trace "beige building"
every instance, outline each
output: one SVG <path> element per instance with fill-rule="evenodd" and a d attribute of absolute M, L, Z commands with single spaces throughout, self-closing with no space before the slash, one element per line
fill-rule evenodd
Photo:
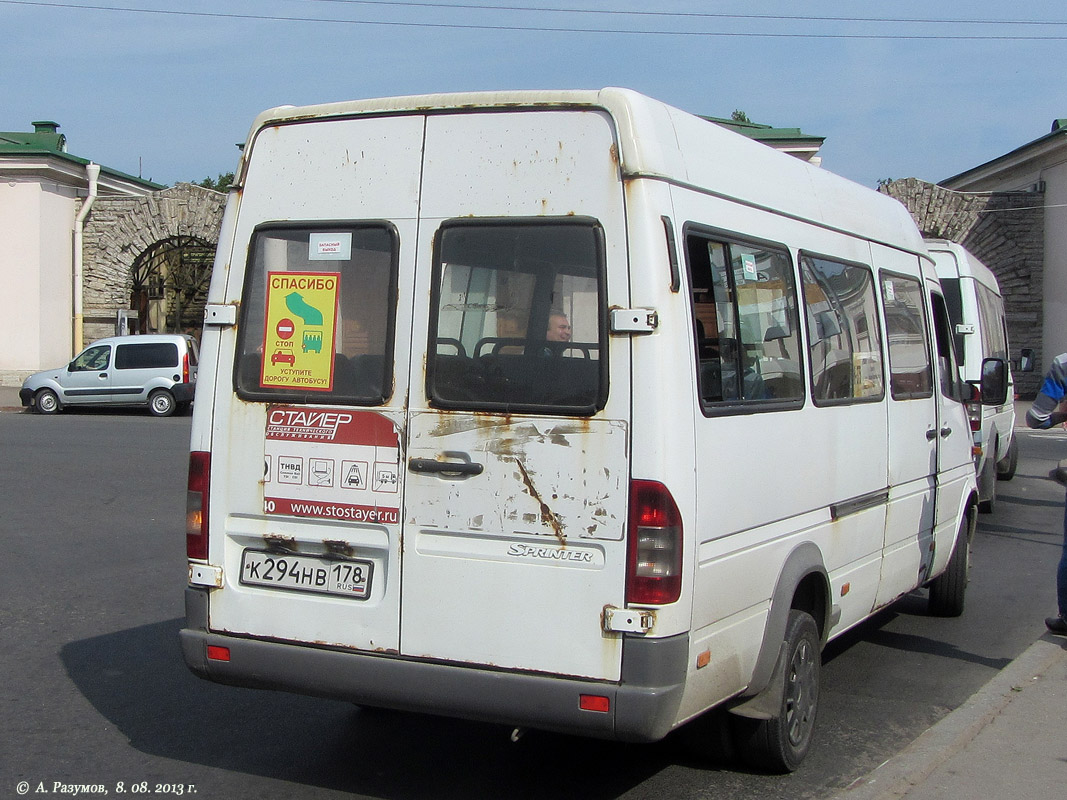
<path fill-rule="evenodd" d="M 1043 266 L 1041 280 L 1041 346 L 1039 350 L 1043 362 L 1036 366 L 1039 371 L 1045 369 L 1054 356 L 1067 351 L 1067 118 L 1053 121 L 1051 132 L 999 157 L 940 182 L 941 186 L 958 192 L 979 193 L 1028 192 L 1043 206 Z"/>
<path fill-rule="evenodd" d="M 59 133 L 57 122 L 33 122 L 34 132 L 0 132 L 0 275 L 8 299 L 0 319 L 0 383 L 17 384 L 26 373 L 66 363 L 74 354 L 80 310 L 80 293 L 75 291 L 80 265 L 80 251 L 75 247 L 89 202 L 80 202 L 89 197 L 133 197 L 146 195 L 163 187 L 68 154 L 65 135 Z"/>

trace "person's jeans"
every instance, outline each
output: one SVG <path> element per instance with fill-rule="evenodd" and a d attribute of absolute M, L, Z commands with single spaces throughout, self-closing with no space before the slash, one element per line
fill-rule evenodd
<path fill-rule="evenodd" d="M 1064 541 L 1063 548 L 1057 571 L 1057 592 L 1058 608 L 1060 616 L 1067 619 L 1067 503 L 1065 503 L 1064 534 Z"/>

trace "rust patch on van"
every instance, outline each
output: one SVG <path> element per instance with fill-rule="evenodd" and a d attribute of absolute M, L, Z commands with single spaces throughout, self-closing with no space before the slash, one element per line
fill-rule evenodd
<path fill-rule="evenodd" d="M 609 155 L 613 163 L 617 165 L 620 163 L 619 156 L 618 143 L 613 142 L 609 149 Z"/>
<path fill-rule="evenodd" d="M 529 494 L 539 505 L 542 522 L 550 526 L 562 547 L 566 547 L 566 537 L 559 520 L 540 496 L 521 460 L 516 459 L 516 463 L 520 471 L 525 486 Z"/>
<path fill-rule="evenodd" d="M 325 540 L 323 543 L 328 553 L 337 555 L 350 557 L 355 555 L 355 549 L 349 543 L 339 540 Z"/>
<path fill-rule="evenodd" d="M 266 534 L 263 538 L 269 550 L 277 552 L 288 552 L 293 553 L 298 552 L 298 547 L 295 537 L 287 536 L 280 534 Z"/>

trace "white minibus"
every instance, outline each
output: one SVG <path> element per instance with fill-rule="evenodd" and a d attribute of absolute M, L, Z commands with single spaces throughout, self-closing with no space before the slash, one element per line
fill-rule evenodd
<path fill-rule="evenodd" d="M 927 246 L 941 282 L 954 334 L 962 378 L 976 386 L 980 382 L 983 361 L 987 358 L 1010 359 L 1004 301 L 997 281 L 990 269 L 961 245 L 947 240 L 927 239 Z M 997 480 L 1010 480 L 1014 475 L 1018 459 L 1017 446 L 1013 432 L 1015 419 L 1012 374 L 1008 370 L 1008 392 L 1002 405 L 972 404 L 971 421 L 974 437 L 975 468 L 978 476 L 979 510 L 990 513 L 994 508 Z"/>
<path fill-rule="evenodd" d="M 958 380 L 945 301 L 922 239 L 906 210 L 895 201 L 635 92 L 597 91 L 480 93 L 391 98 L 266 111 L 253 124 L 229 197 L 206 310 L 189 476 L 187 621 L 180 638 L 192 671 L 220 683 L 304 693 L 362 704 L 629 741 L 653 741 L 716 708 L 747 761 L 778 772 L 796 768 L 813 740 L 822 646 L 905 594 L 926 586 L 934 615 L 962 612 L 977 497 L 965 384 Z M 1004 363 L 987 363 L 984 398 L 1004 390 Z"/>

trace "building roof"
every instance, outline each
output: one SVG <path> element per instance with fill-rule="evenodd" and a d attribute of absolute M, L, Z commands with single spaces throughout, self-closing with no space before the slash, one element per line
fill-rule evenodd
<path fill-rule="evenodd" d="M 1005 154 L 953 176 L 940 181 L 939 185 L 954 189 L 959 184 L 966 184 L 969 180 L 981 177 L 983 173 L 994 173 L 999 169 L 1023 161 L 1028 158 L 1034 156 L 1047 149 L 1050 145 L 1059 146 L 1067 142 L 1067 119 L 1055 119 L 1052 124 L 1050 132 Z"/>
<path fill-rule="evenodd" d="M 44 163 L 53 158 L 70 165 L 84 166 L 92 162 L 88 159 L 78 157 L 67 152 L 65 135 L 58 132 L 59 124 L 51 121 L 37 121 L 32 123 L 34 127 L 34 132 L 0 132 L 0 167 L 10 166 L 13 161 Z M 109 177 L 125 184 L 132 184 L 138 188 L 149 190 L 160 190 L 165 186 L 101 165 L 101 175 Z"/>
<path fill-rule="evenodd" d="M 807 158 L 814 156 L 825 142 L 825 137 L 805 134 L 798 128 L 778 128 L 770 125 L 702 115 L 702 118 L 752 139 L 789 153 Z"/>

